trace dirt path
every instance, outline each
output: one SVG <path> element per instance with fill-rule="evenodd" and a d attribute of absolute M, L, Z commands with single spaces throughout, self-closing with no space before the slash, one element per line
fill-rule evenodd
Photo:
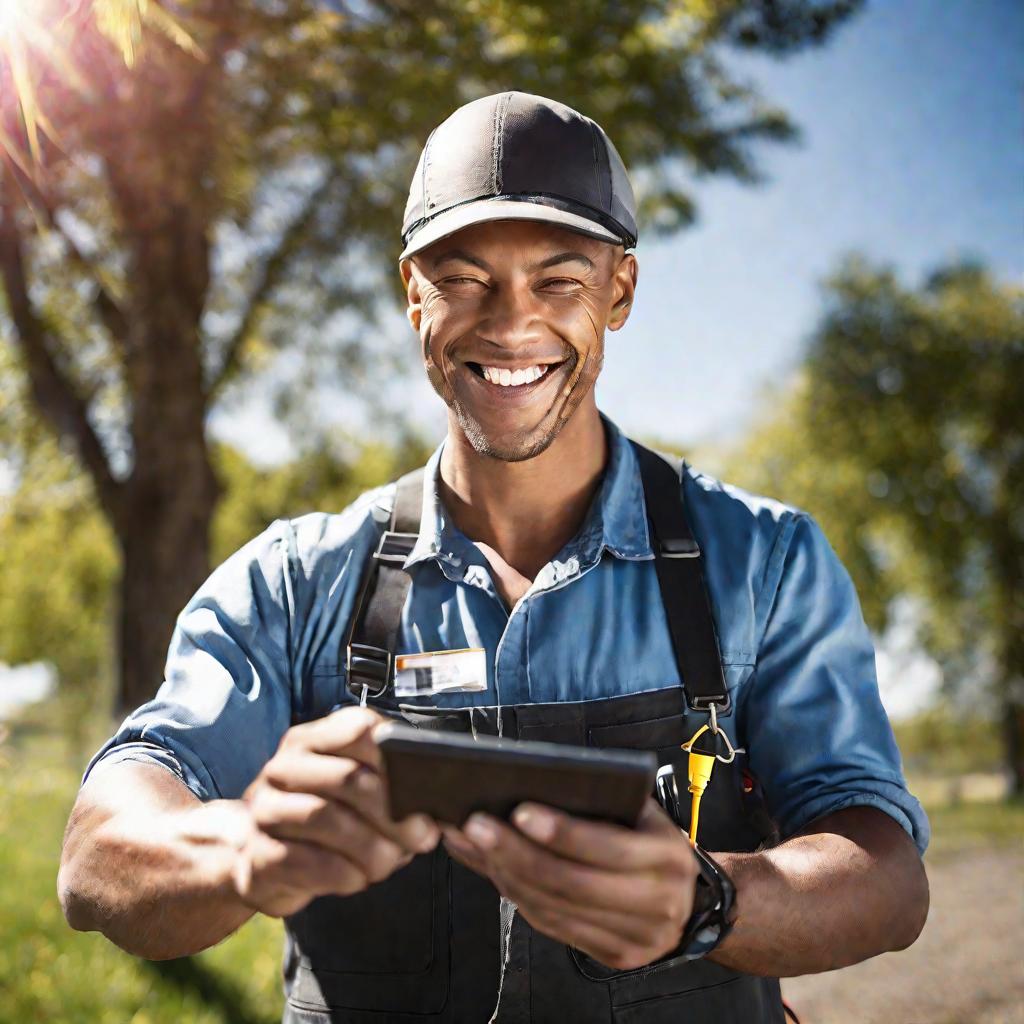
<path fill-rule="evenodd" d="M 783 985 L 784 994 L 800 1015 L 801 1024 L 1024 1024 L 1024 848 L 996 850 L 972 850 L 927 864 L 932 894 L 929 919 L 919 940 L 909 950 L 886 955 L 839 972 L 787 980 Z"/>

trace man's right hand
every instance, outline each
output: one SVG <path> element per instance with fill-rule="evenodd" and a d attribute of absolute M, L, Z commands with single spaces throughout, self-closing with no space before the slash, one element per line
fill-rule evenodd
<path fill-rule="evenodd" d="M 379 751 L 371 731 L 385 719 L 368 708 L 346 707 L 318 720 L 293 727 L 284 735 L 278 749 L 242 797 L 250 818 L 232 874 L 237 893 L 249 907 L 276 918 L 298 911 L 318 895 L 351 895 L 386 877 L 409 862 L 415 854 L 431 851 L 441 837 L 437 825 L 425 816 L 413 815 L 397 823 L 388 818 Z"/>

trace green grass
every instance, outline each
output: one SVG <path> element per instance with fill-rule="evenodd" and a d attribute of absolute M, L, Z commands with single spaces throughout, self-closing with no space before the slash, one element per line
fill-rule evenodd
<path fill-rule="evenodd" d="M 928 853 L 929 858 L 940 858 L 958 854 L 973 848 L 999 848 L 1014 847 L 1024 850 L 1024 801 L 979 801 L 927 808 L 932 828 L 932 840 Z"/>
<path fill-rule="evenodd" d="M 129 956 L 97 934 L 77 934 L 65 924 L 56 895 L 56 878 L 62 833 L 84 763 L 59 736 L 46 730 L 38 713 L 15 726 L 0 754 L 0 1023 L 39 1022 L 59 1024 L 274 1024 L 281 1020 L 280 962 L 282 930 L 279 922 L 258 916 L 227 941 L 194 959 L 157 965 Z"/>

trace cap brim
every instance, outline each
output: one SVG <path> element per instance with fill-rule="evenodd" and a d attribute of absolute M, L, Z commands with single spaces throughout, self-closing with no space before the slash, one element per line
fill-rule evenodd
<path fill-rule="evenodd" d="M 623 239 L 599 223 L 579 214 L 556 208 L 534 200 L 482 199 L 460 205 L 435 216 L 415 233 L 399 256 L 400 260 L 415 254 L 436 242 L 464 228 L 478 223 L 513 220 L 549 223 L 591 237 L 618 244 L 624 244 Z"/>

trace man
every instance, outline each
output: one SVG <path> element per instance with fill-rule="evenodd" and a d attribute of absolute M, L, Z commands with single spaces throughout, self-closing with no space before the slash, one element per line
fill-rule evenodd
<path fill-rule="evenodd" d="M 594 395 L 607 333 L 627 323 L 637 284 L 635 204 L 624 166 L 600 127 L 562 103 L 506 92 L 463 106 L 429 136 L 406 207 L 400 267 L 428 378 L 448 408 L 448 436 L 423 473 L 369 495 L 344 512 L 277 523 L 218 568 L 180 616 L 160 693 L 131 716 L 91 764 L 68 826 L 60 877 L 61 902 L 73 927 L 99 930 L 128 951 L 155 959 L 193 954 L 230 934 L 256 911 L 286 918 L 286 1021 L 329 1021 L 783 1021 L 777 977 L 833 969 L 913 942 L 927 915 L 926 818 L 905 788 L 891 731 L 879 702 L 871 646 L 850 581 L 817 527 L 804 513 L 737 491 L 631 444 L 597 410 Z M 373 728 L 387 715 L 428 727 L 652 750 L 686 777 L 681 744 L 707 724 L 724 759 L 729 740 L 747 751 L 715 769 L 700 815 L 698 860 L 683 829 L 686 807 L 673 819 L 651 798 L 635 831 L 524 804 L 507 824 L 479 814 L 458 830 L 417 817 L 394 823 L 386 814 Z M 434 651 L 439 665 L 468 650 L 479 674 L 456 692 L 408 687 L 398 655 Z"/>

